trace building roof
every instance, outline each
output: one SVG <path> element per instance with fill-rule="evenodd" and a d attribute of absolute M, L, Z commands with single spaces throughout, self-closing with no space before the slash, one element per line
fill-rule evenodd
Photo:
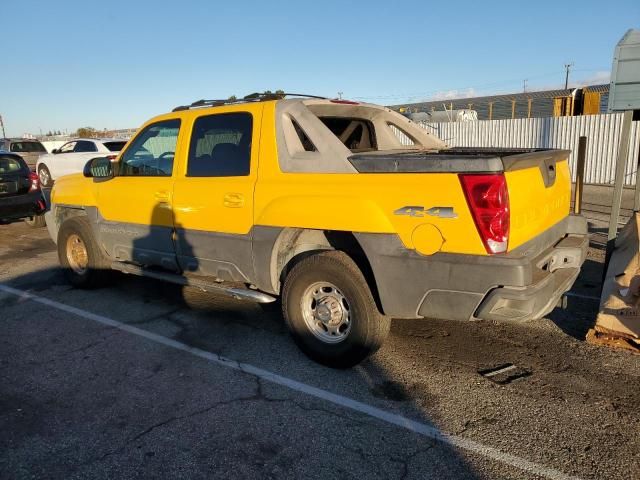
<path fill-rule="evenodd" d="M 407 108 L 413 111 L 424 111 L 428 112 L 434 110 L 454 109 L 472 109 L 477 111 L 479 119 L 489 119 L 489 106 L 492 105 L 492 119 L 512 118 L 513 101 L 515 101 L 515 118 L 521 118 L 529 116 L 529 103 L 531 99 L 531 117 L 544 117 L 553 115 L 553 99 L 557 97 L 564 97 L 571 96 L 576 89 L 559 89 L 555 90 L 548 90 L 505 94 L 467 98 L 447 99 L 432 101 L 396 105 L 389 107 L 394 109 Z M 604 97 L 600 103 L 606 108 L 606 100 L 609 90 L 609 84 L 582 87 L 586 90 L 600 93 Z"/>

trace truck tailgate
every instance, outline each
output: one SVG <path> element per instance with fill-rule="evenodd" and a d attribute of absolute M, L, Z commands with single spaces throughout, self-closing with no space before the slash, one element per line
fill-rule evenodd
<path fill-rule="evenodd" d="M 539 235 L 568 216 L 570 207 L 571 179 L 568 161 L 570 150 L 547 150 L 507 156 L 502 158 L 508 190 L 510 207 L 510 221 L 511 225 L 508 249 L 510 251 Z"/>

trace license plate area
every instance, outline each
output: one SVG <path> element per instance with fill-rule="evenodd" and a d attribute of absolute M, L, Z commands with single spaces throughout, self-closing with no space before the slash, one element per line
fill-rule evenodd
<path fill-rule="evenodd" d="M 17 182 L 0 182 L 0 194 L 13 194 L 17 192 Z"/>

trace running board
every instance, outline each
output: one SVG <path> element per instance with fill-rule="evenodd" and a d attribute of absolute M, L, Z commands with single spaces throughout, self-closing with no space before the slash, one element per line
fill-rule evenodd
<path fill-rule="evenodd" d="M 194 287 L 206 292 L 223 294 L 239 300 L 247 300 L 259 303 L 270 303 L 276 300 L 273 296 L 257 291 L 245 288 L 231 287 L 227 287 L 222 284 L 213 283 L 187 277 L 177 274 L 156 271 L 143 268 L 139 266 L 120 262 L 111 262 L 111 268 L 124 273 L 153 278 L 181 285 Z"/>

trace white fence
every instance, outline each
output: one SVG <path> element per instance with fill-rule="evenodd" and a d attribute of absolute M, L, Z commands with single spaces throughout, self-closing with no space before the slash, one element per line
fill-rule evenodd
<path fill-rule="evenodd" d="M 572 150 L 570 165 L 574 181 L 579 136 L 588 137 L 585 167 L 585 183 L 596 184 L 614 184 L 616 164 L 623 113 L 569 117 L 557 117 L 446 123 L 427 123 L 422 125 L 451 146 L 465 147 L 555 148 Z M 640 122 L 634 121 L 632 125 L 629 153 L 626 164 L 625 185 L 635 185 L 636 171 L 638 167 L 640 143 Z"/>

